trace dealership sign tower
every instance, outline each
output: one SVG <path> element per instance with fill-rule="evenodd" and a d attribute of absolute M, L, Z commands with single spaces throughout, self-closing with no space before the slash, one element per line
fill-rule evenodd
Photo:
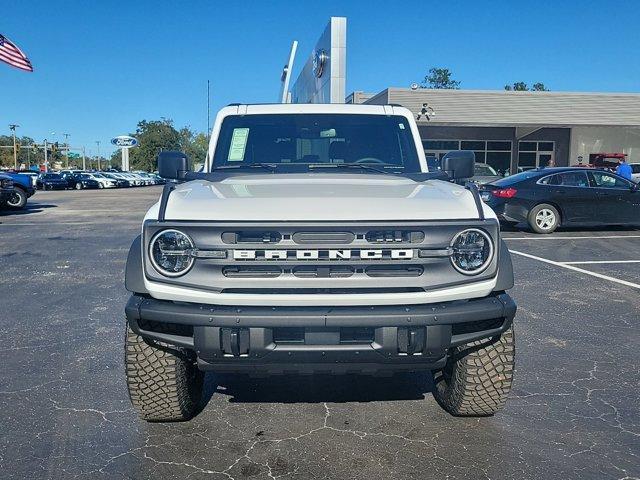
<path fill-rule="evenodd" d="M 130 171 L 129 160 L 129 149 L 138 145 L 137 139 L 133 137 L 125 135 L 121 135 L 111 139 L 111 143 L 117 147 L 121 148 L 122 162 L 121 167 L 122 171 Z"/>

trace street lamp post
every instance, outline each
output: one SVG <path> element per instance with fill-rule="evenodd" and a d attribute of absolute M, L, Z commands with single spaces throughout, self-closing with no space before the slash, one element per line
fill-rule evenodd
<path fill-rule="evenodd" d="M 14 160 L 14 169 L 17 170 L 17 157 L 16 136 L 16 129 L 20 126 L 16 124 L 10 124 L 9 127 L 12 132 L 13 140 Z"/>
<path fill-rule="evenodd" d="M 97 146 L 97 170 L 100 171 L 100 140 L 96 141 L 95 142 Z"/>
<path fill-rule="evenodd" d="M 66 148 L 65 152 L 65 168 L 68 168 L 69 166 L 69 143 L 68 139 L 70 135 L 69 133 L 63 133 L 63 135 L 65 138 L 65 144 Z"/>

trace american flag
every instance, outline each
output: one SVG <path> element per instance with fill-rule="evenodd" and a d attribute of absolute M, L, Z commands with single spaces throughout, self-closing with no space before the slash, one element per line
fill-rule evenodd
<path fill-rule="evenodd" d="M 3 61 L 15 67 L 26 71 L 33 72 L 33 68 L 31 62 L 19 48 L 7 38 L 0 34 L 0 61 Z"/>

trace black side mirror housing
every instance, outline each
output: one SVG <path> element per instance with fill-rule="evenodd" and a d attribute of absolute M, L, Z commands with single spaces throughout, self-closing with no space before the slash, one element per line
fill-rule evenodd
<path fill-rule="evenodd" d="M 178 151 L 161 151 L 157 156 L 158 175 L 166 179 L 180 180 L 184 180 L 186 174 L 190 169 L 190 163 L 189 159 L 185 153 Z"/>
<path fill-rule="evenodd" d="M 459 180 L 473 177 L 475 173 L 475 155 L 473 151 L 460 150 L 448 152 L 441 160 L 441 169 L 446 172 L 449 177 L 454 180 Z"/>

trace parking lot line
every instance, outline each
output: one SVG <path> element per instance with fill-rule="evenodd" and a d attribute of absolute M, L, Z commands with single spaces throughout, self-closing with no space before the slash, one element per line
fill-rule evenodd
<path fill-rule="evenodd" d="M 563 262 L 558 262 L 541 257 L 536 256 L 522 252 L 513 250 L 509 250 L 511 253 L 535 260 L 553 265 L 570 270 L 589 275 L 602 279 L 638 289 L 640 289 L 640 284 L 630 282 L 598 273 L 589 271 Z"/>
<path fill-rule="evenodd" d="M 623 264 L 640 263 L 640 260 L 600 260 L 598 261 L 578 261 L 558 262 L 567 265 L 579 265 L 584 264 L 582 265 L 595 264 Z"/>
<path fill-rule="evenodd" d="M 543 236 L 519 237 L 501 237 L 505 240 L 564 240 L 569 239 L 573 240 L 588 239 L 605 239 L 628 238 L 640 238 L 640 235 L 614 235 L 606 236 Z"/>

